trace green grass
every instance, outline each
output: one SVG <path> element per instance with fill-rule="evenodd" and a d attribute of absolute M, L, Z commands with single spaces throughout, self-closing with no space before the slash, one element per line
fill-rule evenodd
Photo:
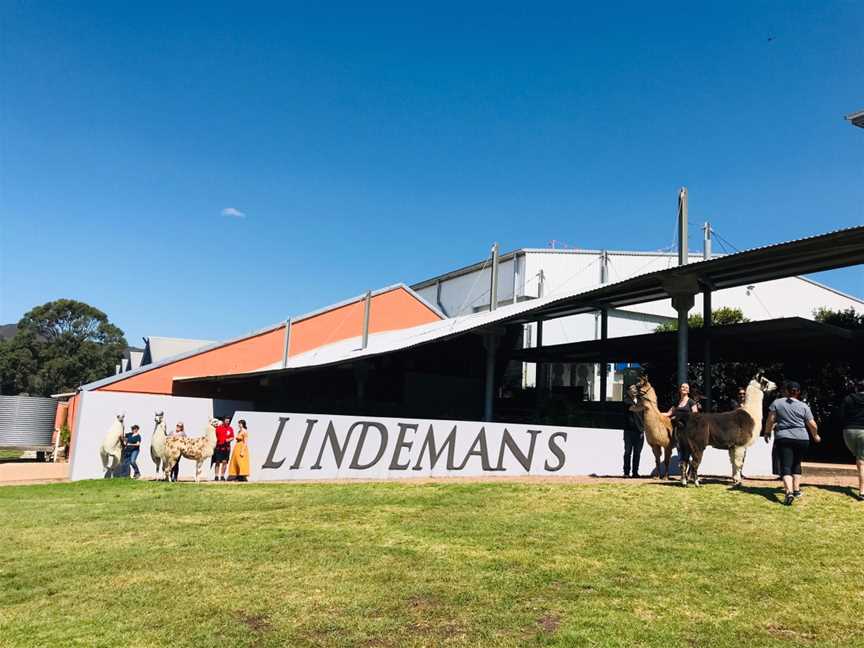
<path fill-rule="evenodd" d="M 21 458 L 22 452 L 18 450 L 14 450 L 2 449 L 0 452 L 0 460 L 9 460 Z"/>
<path fill-rule="evenodd" d="M 864 645 L 864 506 L 843 493 L 812 487 L 792 509 L 778 505 L 773 487 L 733 493 L 720 484 L 696 489 L 654 484 L 427 483 L 175 485 L 119 480 L 0 488 L 0 646 L 442 646 L 717 646 Z"/>

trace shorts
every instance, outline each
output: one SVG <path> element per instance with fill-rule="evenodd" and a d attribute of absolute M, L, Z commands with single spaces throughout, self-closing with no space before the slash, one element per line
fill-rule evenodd
<path fill-rule="evenodd" d="M 809 446 L 809 440 L 783 438 L 775 439 L 775 446 L 778 452 L 780 467 L 780 476 L 801 475 L 801 462 Z"/>
<path fill-rule="evenodd" d="M 855 456 L 856 460 L 864 460 L 864 428 L 846 428 L 843 432 L 843 438 L 849 450 Z"/>
<path fill-rule="evenodd" d="M 212 456 L 211 465 L 217 463 L 228 463 L 230 456 L 230 442 L 216 445 Z"/>

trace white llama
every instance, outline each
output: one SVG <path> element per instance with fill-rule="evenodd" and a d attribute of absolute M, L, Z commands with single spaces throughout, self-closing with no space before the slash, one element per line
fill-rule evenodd
<path fill-rule="evenodd" d="M 118 414 L 113 422 L 111 427 L 105 437 L 99 451 L 103 467 L 105 478 L 113 477 L 120 465 L 125 431 L 124 419 L 126 414 Z"/>
<path fill-rule="evenodd" d="M 164 412 L 160 411 L 155 413 L 153 434 L 151 439 L 150 452 L 151 458 L 155 465 L 155 473 L 154 480 L 159 480 L 165 461 L 165 457 L 167 433 L 167 428 L 164 417 Z"/>

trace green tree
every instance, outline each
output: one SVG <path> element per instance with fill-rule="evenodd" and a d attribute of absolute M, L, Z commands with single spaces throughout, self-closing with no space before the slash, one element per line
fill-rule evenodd
<path fill-rule="evenodd" d="M 819 322 L 836 326 L 843 328 L 857 330 L 864 329 L 864 313 L 858 313 L 854 308 L 850 307 L 845 310 L 833 310 L 826 307 L 820 307 L 813 311 L 814 319 Z"/>
<path fill-rule="evenodd" d="M 24 393 L 44 395 L 72 390 L 83 384 L 112 374 L 127 345 L 122 330 L 110 323 L 105 313 L 85 303 L 73 300 L 61 299 L 34 308 L 21 318 L 16 336 L 0 343 L 0 387 L 3 393 Z"/>
<path fill-rule="evenodd" d="M 750 320 L 744 316 L 742 310 L 738 308 L 726 307 L 722 307 L 712 311 L 712 325 L 717 326 L 721 326 L 748 322 Z M 704 320 L 702 314 L 693 314 L 688 317 L 688 328 L 702 328 L 704 325 Z M 678 327 L 677 321 L 674 321 L 662 324 L 655 328 L 655 332 L 664 332 L 677 331 Z"/>

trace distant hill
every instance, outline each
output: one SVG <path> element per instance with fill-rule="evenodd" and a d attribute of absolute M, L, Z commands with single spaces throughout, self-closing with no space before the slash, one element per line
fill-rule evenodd
<path fill-rule="evenodd" d="M 17 331 L 17 324 L 8 324 L 0 325 L 0 340 L 9 338 L 13 337 Z"/>

